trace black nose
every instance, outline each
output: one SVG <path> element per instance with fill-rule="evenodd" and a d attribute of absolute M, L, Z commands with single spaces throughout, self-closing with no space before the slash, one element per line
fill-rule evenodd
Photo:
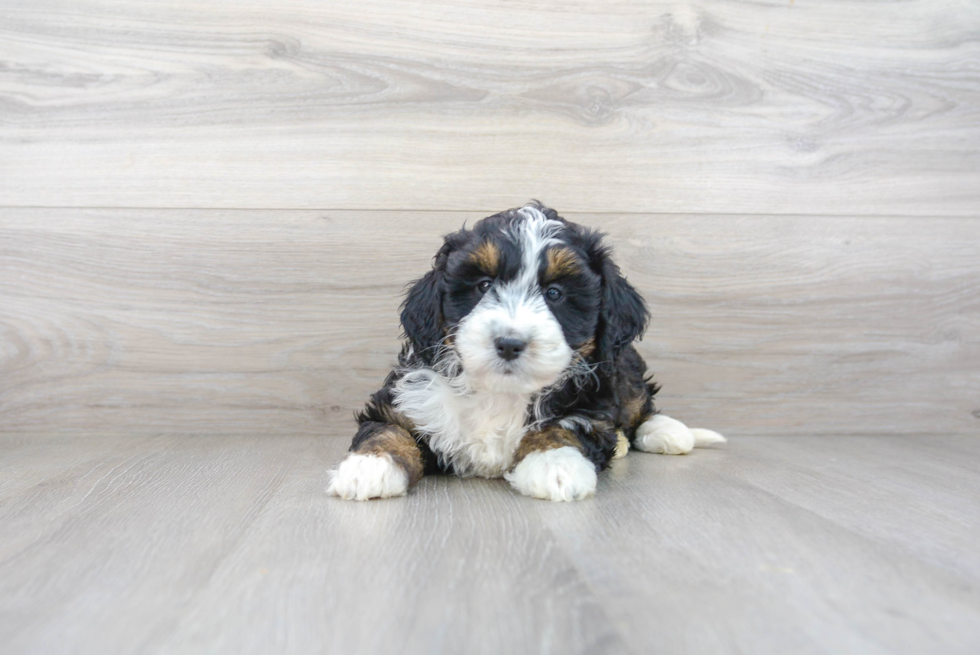
<path fill-rule="evenodd" d="M 503 359 L 509 361 L 513 360 L 520 356 L 527 344 L 525 341 L 514 338 L 506 338 L 502 337 L 495 340 L 495 345 L 498 355 Z"/>

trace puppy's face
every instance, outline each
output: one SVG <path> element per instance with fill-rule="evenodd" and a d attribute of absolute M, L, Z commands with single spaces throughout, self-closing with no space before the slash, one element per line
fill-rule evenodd
<path fill-rule="evenodd" d="M 575 351 L 587 345 L 594 334 L 598 320 L 600 300 L 600 276 L 590 269 L 584 253 L 572 243 L 571 233 L 563 223 L 547 219 L 540 211 L 525 209 L 522 215 L 508 224 L 474 231 L 467 244 L 450 255 L 447 263 L 446 288 L 443 311 L 447 325 L 455 325 L 455 344 L 464 368 L 474 385 L 493 391 L 536 392 L 556 381 L 569 366 Z"/>
<path fill-rule="evenodd" d="M 562 220 L 552 211 L 535 204 L 480 220 L 473 230 L 464 230 L 448 236 L 435 261 L 434 269 L 411 289 L 402 314 L 402 322 L 417 351 L 428 350 L 434 358 L 439 343 L 455 350 L 472 385 L 493 392 L 534 393 L 555 383 L 576 359 L 588 359 L 602 342 L 617 338 L 631 341 L 641 332 L 647 316 L 642 301 L 620 275 L 600 243 L 601 235 Z M 622 307 L 610 306 L 616 301 L 609 295 L 620 285 L 630 292 L 620 299 Z M 627 335 L 613 325 L 617 316 L 630 324 Z"/>

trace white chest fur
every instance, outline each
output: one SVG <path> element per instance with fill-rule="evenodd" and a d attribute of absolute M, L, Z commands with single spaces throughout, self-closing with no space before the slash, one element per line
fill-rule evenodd
<path fill-rule="evenodd" d="M 525 432 L 525 423 L 530 396 L 523 394 L 512 394 L 473 390 L 463 378 L 448 379 L 432 369 L 419 369 L 408 373 L 395 384 L 394 405 L 413 422 L 417 429 L 427 435 L 429 446 L 445 462 L 451 464 L 456 474 L 464 476 L 501 477 L 511 466 L 516 449 Z"/>

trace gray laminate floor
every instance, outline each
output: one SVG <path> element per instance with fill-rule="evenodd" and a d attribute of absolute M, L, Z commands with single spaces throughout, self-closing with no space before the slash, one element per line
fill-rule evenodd
<path fill-rule="evenodd" d="M 680 458 L 634 453 L 601 476 L 596 498 L 573 504 L 555 504 L 518 497 L 501 481 L 428 478 L 408 498 L 352 504 L 324 496 L 325 471 L 346 449 L 344 440 L 303 437 L 229 437 L 198 435 L 116 438 L 93 435 L 85 438 L 0 437 L 0 644 L 6 653 L 560 653 L 593 652 L 673 653 L 980 653 L 980 437 L 740 437 L 723 446 Z"/>

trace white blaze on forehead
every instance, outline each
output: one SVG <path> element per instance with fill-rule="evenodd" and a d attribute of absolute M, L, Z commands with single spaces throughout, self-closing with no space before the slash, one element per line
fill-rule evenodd
<path fill-rule="evenodd" d="M 525 220 L 511 227 L 508 231 L 520 248 L 522 253 L 522 261 L 520 274 L 515 281 L 526 291 L 530 291 L 536 288 L 538 280 L 538 273 L 542 255 L 550 247 L 560 243 L 557 235 L 563 226 L 560 222 L 549 219 L 536 207 L 529 205 L 518 210 Z"/>
<path fill-rule="evenodd" d="M 516 318 L 521 309 L 531 309 L 538 313 L 548 310 L 541 297 L 538 282 L 538 275 L 541 259 L 548 248 L 560 243 L 557 235 L 563 226 L 560 222 L 548 219 L 540 210 L 533 206 L 525 206 L 517 211 L 523 219 L 504 229 L 504 233 L 517 245 L 521 253 L 521 265 L 517 276 L 513 279 L 497 285 L 482 304 L 498 304 L 512 317 Z"/>

